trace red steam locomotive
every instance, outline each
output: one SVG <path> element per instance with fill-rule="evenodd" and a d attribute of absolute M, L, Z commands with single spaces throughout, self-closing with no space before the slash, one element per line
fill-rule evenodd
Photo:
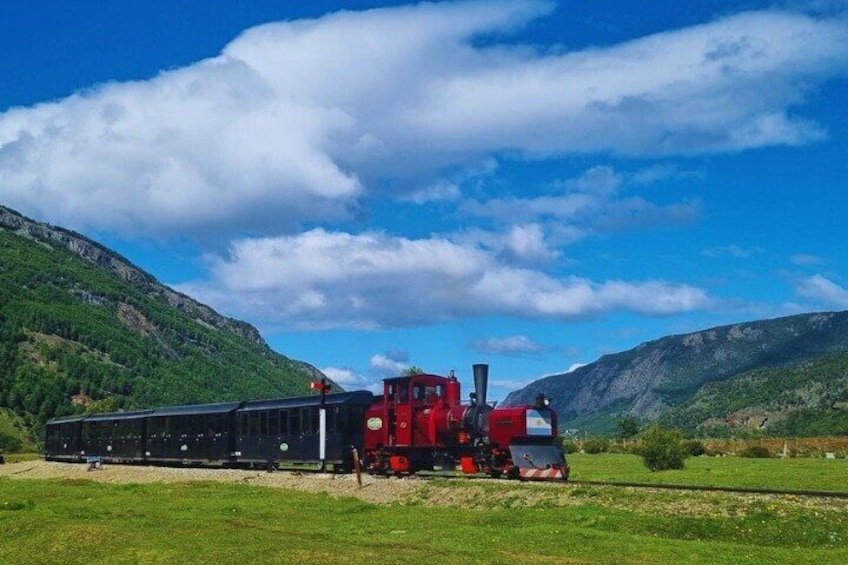
<path fill-rule="evenodd" d="M 454 469 L 458 465 L 464 473 L 485 473 L 495 477 L 504 475 L 510 478 L 561 480 L 567 479 L 569 471 L 561 444 L 557 439 L 556 413 L 551 409 L 549 400 L 540 395 L 534 406 L 495 408 L 486 403 L 488 365 L 478 364 L 473 366 L 475 388 L 469 406 L 461 403 L 460 384 L 453 374 L 448 378 L 426 374 L 402 377 L 384 380 L 384 392 L 367 411 L 364 444 L 364 464 L 367 470 L 376 473 L 413 473 L 420 470 Z"/>

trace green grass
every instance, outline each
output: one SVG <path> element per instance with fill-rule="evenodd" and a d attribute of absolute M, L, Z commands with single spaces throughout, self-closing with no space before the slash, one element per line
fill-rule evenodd
<path fill-rule="evenodd" d="M 221 483 L 113 485 L 84 480 L 48 481 L 0 479 L 0 564 L 143 563 L 420 563 L 432 560 L 445 564 L 554 563 L 848 563 L 848 519 L 843 505 L 832 509 L 760 500 L 743 504 L 730 495 L 655 494 L 608 488 L 522 484 L 495 482 L 482 485 L 452 480 L 449 487 L 436 483 L 421 484 L 420 495 L 402 505 L 375 505 L 351 498 L 335 499 L 325 495 Z M 475 496 L 474 503 L 448 506 L 424 506 L 429 497 L 444 496 L 446 491 Z M 526 501 L 538 498 L 536 506 L 528 507 Z"/>
<path fill-rule="evenodd" d="M 771 459 L 751 459 L 736 457 L 697 457 L 685 459 L 685 469 L 655 472 L 646 469 L 639 456 L 627 454 L 603 454 L 589 455 L 574 453 L 567 457 L 572 468 L 571 479 L 578 480 L 614 481 L 676 484 L 685 485 L 818 491 L 848 491 L 848 459 L 803 458 Z"/>
<path fill-rule="evenodd" d="M 4 454 L 4 458 L 6 463 L 10 464 L 19 462 L 37 460 L 41 458 L 40 454 L 32 452 L 28 452 L 26 453 L 14 453 Z"/>

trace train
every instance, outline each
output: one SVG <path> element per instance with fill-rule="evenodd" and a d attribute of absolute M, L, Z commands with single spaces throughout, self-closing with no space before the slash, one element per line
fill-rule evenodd
<path fill-rule="evenodd" d="M 500 407 L 487 402 L 488 364 L 473 365 L 474 387 L 466 404 L 461 401 L 461 386 L 453 371 L 447 376 L 428 374 L 406 375 L 383 380 L 383 394 L 360 391 L 331 393 L 331 384 L 324 380 L 311 383 L 320 394 L 291 398 L 176 406 L 120 412 L 77 415 L 53 418 L 46 423 L 44 458 L 51 461 L 266 468 L 297 467 L 348 473 L 358 468 L 373 474 L 404 476 L 426 471 L 458 471 L 513 479 L 566 481 L 570 472 L 557 431 L 557 416 L 546 397 L 540 394 L 533 405 Z"/>

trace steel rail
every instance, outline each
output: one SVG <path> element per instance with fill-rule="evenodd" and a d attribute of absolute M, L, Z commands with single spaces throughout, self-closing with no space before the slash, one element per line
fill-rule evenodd
<path fill-rule="evenodd" d="M 610 481 L 574 480 L 569 480 L 568 484 L 579 485 L 625 487 L 638 488 L 649 488 L 667 490 L 682 490 L 747 494 L 790 496 L 813 497 L 848 499 L 848 492 L 834 491 L 795 490 L 777 489 L 770 489 L 747 487 L 731 487 L 696 485 L 682 485 L 662 483 L 646 483 Z"/>
<path fill-rule="evenodd" d="M 627 488 L 712 492 L 725 493 L 809 497 L 848 499 L 848 492 L 836 491 L 795 490 L 755 488 L 751 487 L 735 487 L 696 485 L 685 485 L 662 483 L 647 483 L 614 481 L 576 480 L 559 481 L 553 480 L 520 480 L 493 479 L 487 475 L 479 474 L 452 474 L 427 471 L 408 476 L 423 480 L 438 479 L 476 479 L 491 480 L 526 484 L 530 483 L 568 485 L 603 486 Z M 376 478 L 389 478 L 384 475 L 371 474 L 370 476 Z"/>

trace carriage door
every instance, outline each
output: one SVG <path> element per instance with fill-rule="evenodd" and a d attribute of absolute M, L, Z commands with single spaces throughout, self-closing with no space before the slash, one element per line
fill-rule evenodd
<path fill-rule="evenodd" d="M 395 421 L 396 425 L 395 429 L 396 441 L 396 445 L 403 446 L 410 446 L 412 443 L 412 406 L 410 400 L 410 380 L 406 379 L 399 382 L 397 388 L 397 395 L 395 407 Z"/>

